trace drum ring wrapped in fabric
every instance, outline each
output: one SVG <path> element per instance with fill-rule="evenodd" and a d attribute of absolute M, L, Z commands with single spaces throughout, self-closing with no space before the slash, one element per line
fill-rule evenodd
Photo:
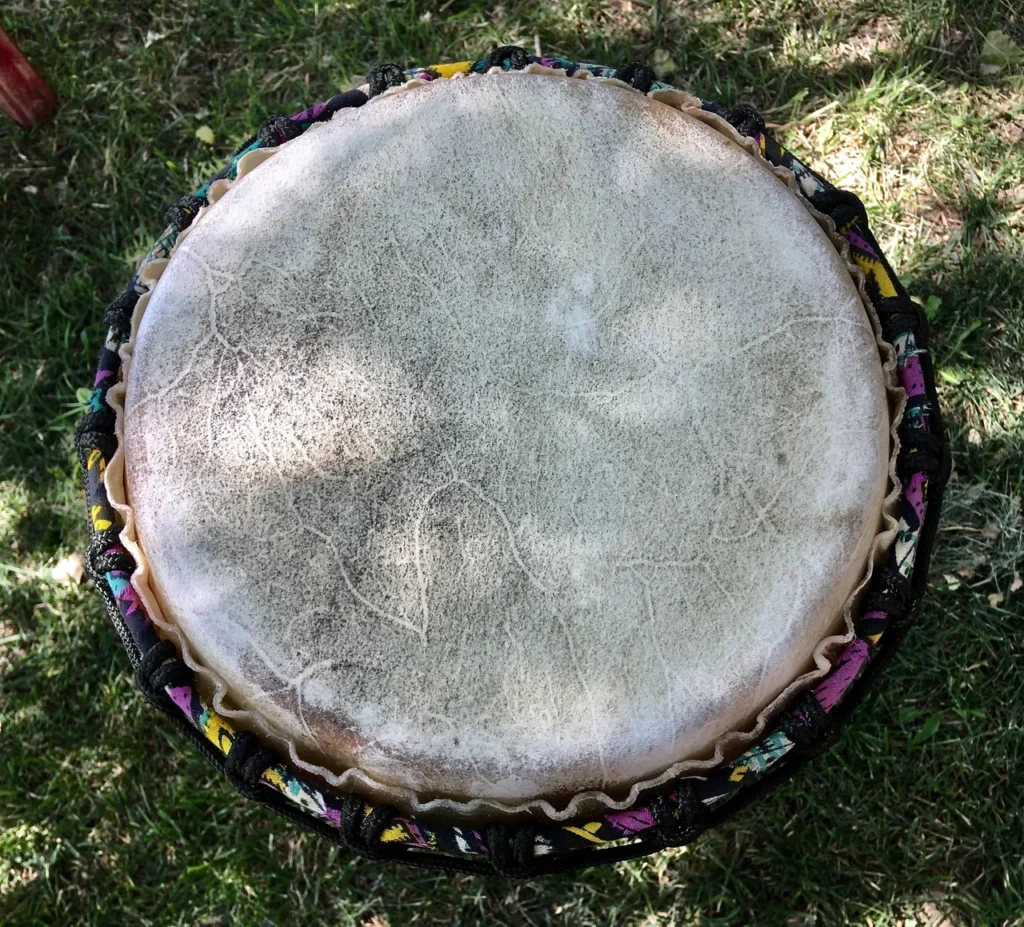
<path fill-rule="evenodd" d="M 87 562 L 147 695 L 245 795 L 363 855 L 466 871 L 497 871 L 509 875 L 532 875 L 622 859 L 687 842 L 824 748 L 902 638 L 921 596 L 949 461 L 928 352 L 926 321 L 882 256 L 868 228 L 865 211 L 855 196 L 837 191 L 768 136 L 762 119 L 747 107 L 730 111 L 662 85 L 642 64 L 616 69 L 528 55 L 520 49 L 497 49 L 484 60 L 403 71 L 390 64 L 372 71 L 365 86 L 290 117 L 272 116 L 213 180 L 179 202 L 167 216 L 168 227 L 125 291 L 104 316 L 108 329 L 89 411 L 80 424 L 76 441 L 85 475 L 92 536 Z M 891 351 L 893 374 L 906 397 L 898 417 L 897 488 L 892 492 L 894 539 L 859 598 L 852 633 L 830 652 L 825 671 L 786 698 L 783 711 L 775 710 L 753 742 L 689 775 L 673 776 L 603 812 L 550 819 L 443 820 L 353 793 L 342 794 L 280 755 L 270 743 L 217 710 L 172 641 L 155 626 L 131 579 L 138 560 L 122 542 L 122 517 L 108 497 L 108 464 L 119 472 L 117 415 L 123 349 L 132 337 L 132 318 L 139 300 L 152 289 L 182 233 L 242 175 L 267 159 L 272 152 L 343 111 L 363 106 L 371 97 L 399 95 L 434 82 L 513 72 L 609 83 L 725 127 L 750 154 L 763 160 L 819 217 L 861 282 L 863 297 L 876 313 L 881 346 Z M 107 392 L 116 386 L 113 408 Z"/>

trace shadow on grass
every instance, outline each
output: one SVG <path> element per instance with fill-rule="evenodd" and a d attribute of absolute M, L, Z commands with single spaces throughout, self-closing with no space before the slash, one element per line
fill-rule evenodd
<path fill-rule="evenodd" d="M 1014 493 L 1024 482 L 1024 433 L 1019 424 L 1023 411 L 1019 394 L 1024 375 L 1024 243 L 1001 229 L 999 206 L 994 195 L 951 203 L 947 206 L 963 223 L 952 252 L 945 248 L 919 256 L 911 290 L 924 299 L 938 300 L 931 323 L 931 349 L 938 375 L 944 417 L 954 443 L 954 462 L 963 478 Z"/>

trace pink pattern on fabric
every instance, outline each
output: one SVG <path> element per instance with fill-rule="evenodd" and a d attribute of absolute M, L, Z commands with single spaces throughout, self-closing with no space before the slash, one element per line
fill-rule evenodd
<path fill-rule="evenodd" d="M 119 600 L 128 603 L 125 612 L 126 615 L 132 615 L 137 611 L 142 609 L 142 604 L 141 600 L 130 581 L 126 583 L 117 596 Z"/>
<path fill-rule="evenodd" d="M 411 845 L 425 847 L 429 846 L 420 829 L 413 821 L 404 818 L 404 822 L 409 831 L 415 839 Z"/>
<path fill-rule="evenodd" d="M 920 525 L 924 522 L 926 504 L 925 491 L 928 475 L 922 472 L 912 474 L 904 491 L 904 498 L 913 508 Z"/>
<path fill-rule="evenodd" d="M 846 239 L 856 248 L 871 256 L 876 258 L 880 257 L 877 251 L 863 238 L 853 230 L 848 230 L 845 234 Z"/>
<path fill-rule="evenodd" d="M 910 397 L 922 395 L 926 393 L 924 373 L 919 358 L 916 353 L 907 357 L 904 364 L 900 370 L 900 382 Z"/>
<path fill-rule="evenodd" d="M 624 833 L 636 833 L 653 827 L 655 823 L 653 816 L 647 808 L 637 810 L 631 810 L 605 815 L 605 820 L 612 826 Z"/>
<path fill-rule="evenodd" d="M 839 701 L 867 663 L 870 656 L 870 646 L 864 639 L 856 638 L 847 646 L 829 674 L 814 690 L 814 696 L 826 712 L 831 711 Z"/>
<path fill-rule="evenodd" d="M 192 689 L 186 685 L 182 687 L 167 687 L 166 691 L 170 697 L 183 713 L 191 720 L 191 715 L 190 708 L 192 696 Z"/>

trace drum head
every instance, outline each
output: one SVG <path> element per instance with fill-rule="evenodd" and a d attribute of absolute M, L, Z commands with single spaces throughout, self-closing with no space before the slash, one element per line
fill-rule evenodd
<path fill-rule="evenodd" d="M 619 802 L 670 771 L 713 763 L 763 725 L 763 713 L 807 673 L 826 669 L 830 636 L 847 634 L 850 599 L 882 545 L 891 424 L 879 342 L 845 260 L 800 197 L 721 121 L 615 85 L 540 74 L 488 74 L 387 93 L 290 141 L 228 188 L 183 235 L 152 293 L 135 313 L 120 424 L 125 463 L 122 495 L 140 595 L 228 714 L 287 749 L 292 760 L 336 783 L 354 770 L 363 785 L 418 808 L 433 800 L 511 808 L 543 800 L 556 810 L 587 789 Z"/>

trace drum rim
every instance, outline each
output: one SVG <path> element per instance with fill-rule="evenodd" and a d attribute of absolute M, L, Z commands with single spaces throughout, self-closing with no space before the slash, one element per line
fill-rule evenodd
<path fill-rule="evenodd" d="M 850 563 L 844 580 L 856 583 L 830 613 L 834 625 L 815 644 L 802 671 L 789 673 L 767 703 L 758 699 L 756 716 L 732 723 L 716 736 L 707 753 L 694 757 L 688 752 L 670 756 L 659 767 L 627 778 L 613 794 L 595 784 L 565 790 L 555 802 L 542 789 L 525 796 L 503 798 L 463 789 L 457 799 L 442 792 L 424 792 L 406 783 L 398 765 L 386 780 L 379 771 L 310 751 L 291 731 L 274 726 L 254 704 L 236 705 L 231 685 L 196 647 L 188 630 L 170 617 L 168 600 L 143 542 L 126 470 L 133 450 L 128 445 L 110 461 L 105 482 L 111 504 L 124 520 L 120 539 L 137 564 L 130 581 L 159 634 L 175 643 L 184 663 L 195 671 L 199 690 L 215 711 L 235 726 L 267 739 L 295 769 L 340 792 L 357 790 L 372 801 L 394 804 L 405 811 L 455 823 L 471 823 L 494 813 L 509 821 L 529 814 L 539 820 L 573 821 L 610 811 L 624 811 L 634 806 L 641 795 L 650 794 L 683 775 L 697 776 L 735 757 L 758 740 L 781 709 L 824 676 L 837 652 L 854 638 L 853 607 L 893 541 L 897 528 L 895 509 L 899 489 L 895 473 L 896 430 L 905 404 L 905 392 L 896 385 L 895 352 L 881 340 L 879 319 L 864 291 L 863 273 L 849 260 L 849 245 L 836 234 L 833 223 L 809 205 L 792 172 L 768 165 L 751 139 L 741 136 L 721 116 L 701 110 L 697 99 L 678 90 L 652 90 L 642 105 L 665 118 L 664 107 L 676 110 L 677 118 L 703 122 L 706 128 L 690 127 L 704 135 L 709 130 L 742 160 L 748 158 L 783 185 L 796 213 L 805 212 L 829 242 L 827 246 L 857 290 L 858 311 L 864 314 L 875 345 L 874 364 L 879 364 L 888 410 L 884 423 L 889 451 L 885 465 L 885 494 L 874 512 L 882 517 L 872 528 L 865 557 Z M 247 152 L 237 163 L 234 180 L 224 178 L 211 185 L 207 194 L 209 208 L 201 209 L 177 239 L 167 258 L 144 262 L 139 270 L 140 282 L 150 287 L 137 304 L 131 318 L 131 336 L 119 349 L 122 360 L 121 381 L 108 393 L 108 402 L 115 412 L 115 438 L 124 444 L 138 343 L 152 297 L 157 296 L 176 255 L 214 214 L 213 207 L 247 175 L 288 148 L 284 145 Z M 411 80 L 387 90 L 384 96 L 406 93 L 420 86 L 425 94 L 434 83 L 461 86 L 482 81 L 494 87 L 510 80 L 516 93 L 530 83 L 534 92 L 547 82 L 587 85 L 594 102 L 612 104 L 616 97 L 636 97 L 640 93 L 619 79 L 595 78 L 589 71 L 567 79 L 563 72 L 532 63 L 519 74 L 499 74 L 458 81 Z M 349 112 L 345 126 L 358 116 Z"/>
<path fill-rule="evenodd" d="M 624 811 L 610 811 L 584 822 L 502 823 L 476 827 L 432 824 L 354 795 L 341 796 L 296 774 L 250 732 L 239 732 L 200 697 L 172 642 L 158 637 L 129 580 L 136 561 L 120 543 L 118 517 L 107 497 L 103 473 L 117 449 L 113 411 L 107 402 L 107 390 L 117 382 L 121 361 L 118 349 L 129 337 L 132 311 L 148 285 L 136 275 L 103 317 L 108 329 L 87 411 L 76 431 L 76 446 L 85 477 L 91 536 L 87 564 L 136 671 L 137 681 L 151 702 L 164 711 L 244 795 L 362 855 L 464 871 L 497 871 L 512 876 L 566 870 L 647 854 L 665 846 L 684 845 L 829 746 L 837 729 L 902 640 L 922 594 L 950 461 L 927 345 L 928 321 L 896 277 L 871 234 L 864 208 L 856 197 L 838 190 L 770 138 L 762 118 L 748 106 L 727 110 L 714 102 L 690 98 L 705 111 L 720 117 L 755 144 L 768 165 L 791 173 L 811 206 L 831 219 L 862 273 L 868 296 L 881 322 L 883 341 L 895 348 L 897 377 L 908 398 L 899 432 L 899 528 L 895 542 L 870 581 L 855 623 L 855 634 L 826 673 L 769 724 L 761 738 L 736 759 L 709 769 L 706 777 L 684 775 Z M 516 47 L 504 47 L 479 60 L 404 70 L 393 64 L 374 68 L 363 86 L 292 116 L 271 116 L 212 179 L 172 208 L 147 260 L 162 260 L 205 204 L 212 184 L 233 177 L 240 159 L 253 151 L 277 147 L 343 108 L 358 106 L 398 85 L 493 71 L 528 70 L 612 79 L 642 92 L 683 93 L 657 80 L 651 69 L 637 63 L 618 68 L 531 55 Z"/>

